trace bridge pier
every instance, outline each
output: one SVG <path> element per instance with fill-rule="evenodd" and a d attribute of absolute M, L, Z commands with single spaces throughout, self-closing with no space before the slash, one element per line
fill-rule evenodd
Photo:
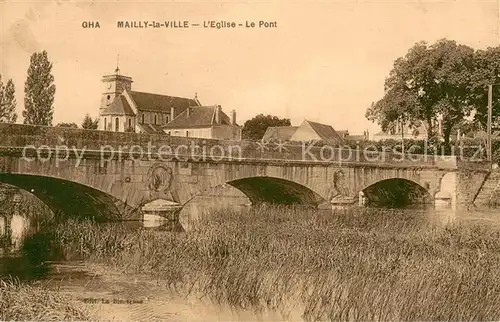
<path fill-rule="evenodd" d="M 360 191 L 358 195 L 358 206 L 360 207 L 364 207 L 366 204 L 366 197 L 363 191 Z"/>
<path fill-rule="evenodd" d="M 447 208 L 456 209 L 457 203 L 457 189 L 458 179 L 457 172 L 449 172 L 444 174 L 440 181 L 439 190 L 435 193 L 434 197 L 434 201 L 435 207 L 441 208 L 443 207 Z"/>
<path fill-rule="evenodd" d="M 183 231 L 182 226 L 179 220 L 179 214 L 183 206 L 179 204 L 172 201 L 161 199 L 156 199 L 142 207 L 143 218 L 143 222 L 145 227 L 157 227 L 161 226 L 166 228 L 167 230 L 178 231 Z"/>

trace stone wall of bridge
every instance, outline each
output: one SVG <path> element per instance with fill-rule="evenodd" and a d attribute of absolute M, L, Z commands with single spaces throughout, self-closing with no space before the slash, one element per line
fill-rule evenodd
<path fill-rule="evenodd" d="M 309 143 L 294 145 L 264 144 L 260 142 L 204 139 L 178 137 L 159 134 L 144 134 L 86 130 L 58 127 L 34 126 L 15 124 L 0 124 L 0 147 L 35 148 L 51 148 L 64 147 L 70 149 L 100 151 L 104 153 L 121 150 L 125 153 L 156 153 L 159 149 L 163 153 L 171 153 L 184 158 L 192 156 L 219 156 L 234 159 L 254 159 L 267 160 L 274 159 L 296 161 L 312 161 L 328 163 L 334 162 L 340 165 L 352 163 L 368 165 L 385 165 L 395 167 L 424 167 L 450 169 L 484 166 L 478 162 L 471 163 L 451 157 L 445 157 L 429 155 L 415 155 L 407 154 L 403 156 L 399 153 L 377 152 L 369 150 L 361 151 L 330 146 L 319 146 Z"/>
<path fill-rule="evenodd" d="M 407 155 L 403 158 L 399 155 L 387 153 L 376 153 L 334 149 L 320 147 L 310 148 L 306 145 L 266 146 L 256 142 L 208 140 L 143 134 L 80 130 L 75 129 L 5 124 L 0 124 L 0 181 L 31 191 L 54 209 L 65 213 L 74 212 L 86 214 L 99 213 L 103 217 L 120 216 L 124 213 L 135 215 L 142 205 L 158 198 L 171 200 L 184 206 L 198 196 L 206 194 L 225 184 L 231 185 L 243 192 L 253 202 L 297 203 L 317 206 L 335 201 L 357 200 L 360 191 L 373 192 L 406 186 L 424 192 L 432 199 L 437 196 L 449 198 L 454 204 L 470 204 L 475 198 L 485 176 L 488 164 L 481 162 L 470 163 L 451 157 Z M 186 149 L 194 144 L 215 151 L 215 155 L 195 156 Z M 167 146 L 172 149 L 182 148 L 173 155 L 156 153 L 159 146 Z M 142 148 L 142 152 L 125 150 L 131 146 Z M 68 147 L 70 151 L 62 150 L 56 147 Z M 121 146 L 123 154 L 115 153 Z M 237 154 L 228 153 L 236 148 Z M 144 155 L 144 150 L 152 154 Z"/>
<path fill-rule="evenodd" d="M 329 164 L 264 162 L 259 160 L 208 162 L 184 161 L 132 160 L 127 159 L 103 161 L 97 156 L 84 158 L 79 164 L 77 158 L 70 158 L 59 165 L 54 157 L 43 162 L 37 159 L 28 160 L 18 156 L 1 156 L 0 161 L 0 181 L 20 187 L 29 191 L 34 188 L 34 194 L 55 208 L 61 208 L 64 212 L 85 210 L 88 214 L 97 209 L 106 216 L 119 213 L 124 208 L 137 209 L 146 203 L 159 198 L 169 200 L 184 205 L 194 198 L 224 184 L 232 185 L 246 194 L 252 202 L 270 202 L 306 204 L 317 206 L 328 202 L 335 198 L 350 198 L 357 200 L 359 192 L 376 183 L 385 180 L 406 180 L 426 190 L 432 197 L 440 190 L 442 177 L 448 173 L 456 173 L 445 170 L 426 168 L 399 168 Z M 463 189 L 458 199 L 467 194 L 467 189 Z"/>

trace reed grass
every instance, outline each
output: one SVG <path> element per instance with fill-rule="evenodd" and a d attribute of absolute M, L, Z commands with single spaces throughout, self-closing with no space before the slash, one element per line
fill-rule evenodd
<path fill-rule="evenodd" d="M 144 229 L 131 229 L 121 225 L 100 225 L 88 222 L 70 222 L 56 228 L 56 239 L 69 257 L 78 256 L 133 274 L 147 274 L 160 278 L 176 291 L 202 294 L 221 304 L 257 310 L 271 309 L 285 312 L 300 309 L 305 320 L 499 320 L 500 313 L 500 228 L 479 224 L 454 224 L 441 227 L 428 224 L 424 218 L 408 211 L 385 211 L 359 209 L 335 214 L 294 208 L 264 206 L 245 212 L 221 211 L 205 216 L 190 233 L 162 232 Z"/>
<path fill-rule="evenodd" d="M 83 308 L 80 307 L 69 298 L 56 292 L 47 290 L 43 287 L 33 286 L 19 282 L 13 279 L 7 280 L 0 280 L 0 321 L 56 321 L 69 320 L 74 321 L 91 320 L 92 316 Z"/>

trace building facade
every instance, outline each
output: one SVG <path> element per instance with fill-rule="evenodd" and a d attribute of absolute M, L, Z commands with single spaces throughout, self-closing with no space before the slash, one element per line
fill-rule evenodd
<path fill-rule="evenodd" d="M 162 127 L 163 131 L 168 134 L 174 136 L 180 136 L 200 138 L 213 138 L 231 140 L 241 140 L 242 128 L 236 124 L 236 111 L 232 110 L 229 116 L 223 112 L 219 104 L 214 106 L 205 106 L 189 107 L 173 120 Z"/>
<path fill-rule="evenodd" d="M 234 111 L 232 112 L 233 120 L 223 113 L 219 105 L 217 110 L 219 123 L 216 122 L 215 107 L 203 107 L 196 95 L 193 99 L 166 95 L 132 91 L 132 85 L 133 81 L 131 77 L 120 75 L 118 67 L 113 75 L 108 75 L 101 78 L 104 88 L 102 93 L 99 117 L 99 130 L 121 132 L 154 133 L 164 133 L 177 136 L 185 136 L 218 139 L 241 139 L 241 128 L 236 124 Z M 212 110 L 213 118 L 213 123 L 205 114 Z"/>
<path fill-rule="evenodd" d="M 264 142 L 289 142 L 312 141 L 321 141 L 330 144 L 338 144 L 343 142 L 343 138 L 336 132 L 332 126 L 306 120 L 304 120 L 300 126 L 290 126 L 268 127 L 262 139 Z"/>
<path fill-rule="evenodd" d="M 409 123 L 402 125 L 399 122 L 396 127 L 388 131 L 381 131 L 373 135 L 373 140 L 378 141 L 387 140 L 391 140 L 400 141 L 404 136 L 404 139 L 422 140 L 426 140 L 428 132 L 427 130 L 428 126 L 425 122 L 420 122 L 420 124 L 411 127 Z M 437 125 L 439 135 L 441 132 L 441 125 Z"/>

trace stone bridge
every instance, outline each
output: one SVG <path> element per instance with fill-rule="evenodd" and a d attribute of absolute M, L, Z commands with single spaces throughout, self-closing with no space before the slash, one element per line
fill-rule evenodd
<path fill-rule="evenodd" d="M 240 190 L 254 203 L 264 202 L 329 207 L 333 204 L 356 204 L 361 194 L 368 202 L 382 204 L 404 204 L 414 202 L 432 202 L 436 199 L 445 200 L 453 205 L 471 205 L 488 173 L 489 165 L 483 162 L 463 162 L 454 157 L 441 157 L 418 155 L 405 155 L 351 150 L 307 144 L 295 145 L 267 144 L 243 141 L 224 141 L 128 133 L 123 133 L 9 124 L 0 124 L 0 182 L 29 191 L 43 201 L 56 213 L 107 218 L 136 215 L 142 206 L 159 199 L 166 200 L 181 207 L 197 196 L 215 187 L 228 184 Z"/>

